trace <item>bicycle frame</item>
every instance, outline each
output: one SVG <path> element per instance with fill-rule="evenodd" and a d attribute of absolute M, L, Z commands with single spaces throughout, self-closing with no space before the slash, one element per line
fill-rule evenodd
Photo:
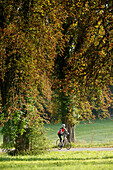
<path fill-rule="evenodd" d="M 68 143 L 68 140 L 65 134 L 63 137 L 63 144 L 66 145 L 64 144 Z"/>
<path fill-rule="evenodd" d="M 60 151 L 61 150 L 63 146 L 68 150 L 71 148 L 71 143 L 67 141 L 69 140 L 67 139 L 66 135 L 63 135 L 63 137 L 62 146 L 60 143 L 59 138 L 56 142 L 57 147 Z"/>

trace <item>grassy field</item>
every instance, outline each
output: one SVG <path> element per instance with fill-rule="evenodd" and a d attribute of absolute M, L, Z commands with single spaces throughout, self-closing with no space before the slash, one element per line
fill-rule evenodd
<path fill-rule="evenodd" d="M 76 125 L 75 130 L 76 141 L 74 146 L 76 147 L 81 146 L 99 146 L 107 146 L 112 147 L 113 145 L 113 121 L 109 119 L 105 120 L 97 120 L 90 124 L 87 121 L 86 124 L 81 123 L 78 125 Z M 50 124 L 52 125 L 48 125 L 44 126 L 48 129 L 47 131 L 47 135 L 52 144 L 54 145 L 57 138 L 57 132 L 58 130 L 61 126 L 61 124 L 54 124 L 56 125 Z"/>
<path fill-rule="evenodd" d="M 8 156 L 4 153 L 0 153 L 0 169 L 5 170 L 33 170 L 37 169 L 42 170 L 81 170 L 94 170 L 98 169 L 103 170 L 112 170 L 113 168 L 113 152 L 107 151 L 89 151 L 75 152 L 70 151 L 66 152 L 60 152 L 62 151 L 56 152 L 51 151 L 40 155 L 34 156 Z"/>

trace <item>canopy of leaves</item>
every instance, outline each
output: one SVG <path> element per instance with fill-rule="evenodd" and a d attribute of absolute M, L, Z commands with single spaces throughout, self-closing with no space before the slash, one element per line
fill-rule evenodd
<path fill-rule="evenodd" d="M 113 79 L 112 70 L 113 57 L 112 53 L 113 37 L 113 28 L 112 1 L 103 1 L 97 0 L 87 1 L 83 0 L 75 1 L 69 0 L 71 1 L 62 1 L 61 3 L 64 7 L 65 11 L 66 19 L 63 23 L 62 27 L 63 31 L 62 30 L 63 35 L 64 43 L 63 41 L 64 47 L 62 52 L 60 46 L 58 46 L 58 51 L 55 63 L 55 75 L 57 75 L 57 80 L 55 76 L 53 89 L 56 89 L 57 97 L 60 101 L 61 105 L 60 110 L 62 114 L 64 111 L 63 117 L 60 118 L 64 121 L 68 121 L 72 122 L 74 115 L 72 116 L 73 107 L 79 108 L 79 114 L 82 120 L 86 119 L 90 119 L 93 115 L 92 114 L 92 109 L 98 108 L 100 111 L 100 116 L 104 117 L 109 115 L 107 110 L 110 105 L 112 101 L 112 97 L 110 96 L 109 85 L 112 84 Z M 75 113 L 76 117 L 78 115 L 76 111 Z M 68 116 L 64 120 L 64 116 Z M 69 101 L 69 105 L 68 106 L 67 101 Z M 61 102 L 65 100 L 65 103 Z M 59 98 L 58 96 L 63 96 Z M 68 112 L 68 114 L 64 113 Z"/>
<path fill-rule="evenodd" d="M 62 35 L 60 31 L 62 21 L 63 17 L 60 13 L 62 12 L 62 7 L 58 7 L 52 2 L 39 0 L 39 1 L 25 0 L 21 0 L 17 1 L 13 0 L 8 1 L 4 0 L 0 2 L 1 10 L 1 25 L 0 29 L 1 33 L 1 40 L 0 47 L 1 51 L 0 68 L 0 84 L 1 88 L 2 108 L 2 112 L 1 123 L 4 127 L 3 130 L 4 134 L 10 136 L 10 142 L 13 138 L 16 142 L 16 139 L 19 134 L 23 135 L 26 130 L 27 132 L 27 127 L 32 127 L 34 120 L 42 122 L 42 117 L 45 121 L 45 114 L 44 105 L 49 110 L 48 106 L 50 102 L 51 98 L 51 83 L 50 79 L 53 68 L 54 62 L 54 58 L 56 54 L 56 45 L 59 39 Z"/>
<path fill-rule="evenodd" d="M 76 0 L 37 0 L 39 1 L 31 0 L 9 0 L 11 1 L 2 0 L 0 3 L 1 10 L 0 15 L 1 20 L 0 22 L 1 40 L 0 47 L 1 51 L 0 70 L 1 73 L 0 78 L 1 93 L 3 113 L 2 118 L 2 125 L 11 120 L 15 126 L 15 130 L 18 123 L 18 116 L 22 117 L 22 123 L 25 119 L 25 124 L 23 123 L 20 129 L 19 133 L 23 133 L 23 130 L 26 123 L 30 125 L 34 118 L 40 120 L 44 117 L 45 107 L 49 111 L 49 104 L 51 103 L 52 89 L 54 92 L 53 99 L 54 111 L 56 115 L 56 109 L 59 108 L 59 114 L 61 119 L 67 121 L 71 124 L 75 124 L 78 119 L 90 119 L 92 117 L 92 109 L 97 108 L 97 107 L 102 110 L 100 115 L 107 115 L 108 113 L 107 109 L 112 100 L 109 89 L 109 85 L 112 84 L 112 69 L 113 59 L 112 54 L 113 36 L 113 29 L 112 0 Z M 27 112 L 22 111 L 24 106 L 25 106 Z"/>

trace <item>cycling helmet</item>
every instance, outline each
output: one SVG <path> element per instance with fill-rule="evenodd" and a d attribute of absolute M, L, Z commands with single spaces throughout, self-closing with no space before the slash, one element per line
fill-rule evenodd
<path fill-rule="evenodd" d="M 65 128 L 65 124 L 62 124 L 62 127 Z"/>

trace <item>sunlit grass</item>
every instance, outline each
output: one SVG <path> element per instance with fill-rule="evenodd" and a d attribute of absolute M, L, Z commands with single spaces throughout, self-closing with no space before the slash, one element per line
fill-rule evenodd
<path fill-rule="evenodd" d="M 0 154 L 0 169 L 13 170 L 13 169 L 18 170 L 22 169 L 23 170 L 33 170 L 37 169 L 46 170 L 52 170 L 56 169 L 61 170 L 67 170 L 71 169 L 76 170 L 96 170 L 94 169 L 112 170 L 113 168 L 113 152 L 107 151 L 101 151 L 103 152 L 97 151 L 85 151 L 79 152 L 75 151 L 61 152 L 55 152 L 51 151 L 40 155 L 34 156 L 8 156 L 5 154 Z"/>
<path fill-rule="evenodd" d="M 97 120 L 93 123 L 92 124 L 88 124 L 88 123 L 85 125 L 82 123 L 78 125 L 77 124 L 76 131 L 76 139 L 79 140 L 84 140 L 89 143 L 90 142 L 94 142 L 92 141 L 99 142 L 108 142 L 112 140 L 113 140 L 113 121 L 109 119 L 105 120 Z"/>

